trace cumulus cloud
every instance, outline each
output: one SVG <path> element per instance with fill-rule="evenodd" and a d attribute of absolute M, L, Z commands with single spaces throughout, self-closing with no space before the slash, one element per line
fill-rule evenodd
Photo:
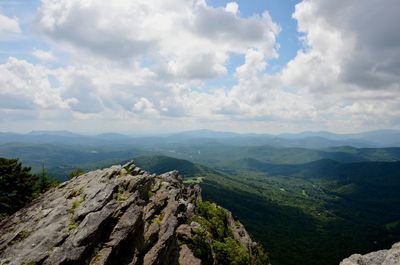
<path fill-rule="evenodd" d="M 273 22 L 268 12 L 248 18 L 242 18 L 238 16 L 238 5 L 233 2 L 228 4 L 226 8 L 214 8 L 201 1 L 187 0 L 160 1 L 154 0 L 120 1 L 106 4 L 99 0 L 90 1 L 76 0 L 45 0 L 39 10 L 37 21 L 39 27 L 44 34 L 57 41 L 67 44 L 82 59 L 81 52 L 88 52 L 112 60 L 125 61 L 145 59 L 149 59 L 154 62 L 153 68 L 162 77 L 168 78 L 195 79 L 214 78 L 227 73 L 225 65 L 230 53 L 244 54 L 250 48 L 261 50 L 266 58 L 277 56 L 275 45 L 279 27 Z"/>
<path fill-rule="evenodd" d="M 64 108 L 68 107 L 68 99 L 63 100 L 56 89 L 52 87 L 48 79 L 49 74 L 53 71 L 41 66 L 34 65 L 24 60 L 19 60 L 12 57 L 5 63 L 0 65 L 0 94 L 2 99 L 0 103 L 0 108 L 33 108 L 33 107 L 42 109 L 57 108 Z M 3 99 L 6 98 L 12 99 L 12 104 Z"/>
<path fill-rule="evenodd" d="M 18 19 L 15 17 L 12 18 L 5 15 L 3 15 L 0 11 L 0 39 L 6 39 L 12 36 L 13 35 L 21 33 L 21 29 L 19 25 Z"/>
<path fill-rule="evenodd" d="M 373 0 L 365 1 L 336 1 L 332 3 L 328 1 L 304 0 L 296 6 L 293 16 L 298 22 L 298 30 L 303 34 L 301 38 L 305 45 L 280 73 L 270 77 L 278 78 L 281 91 L 293 91 L 302 104 L 310 104 L 313 110 L 306 121 L 311 124 L 318 123 L 329 128 L 371 129 L 375 126 L 390 127 L 398 126 L 398 106 L 400 83 L 399 71 L 396 66 L 400 61 L 400 40 L 395 28 L 400 23 L 400 19 L 393 10 L 399 5 L 395 0 L 383 5 L 378 1 Z"/>
<path fill-rule="evenodd" d="M 266 10 L 244 18 L 236 1 L 221 7 L 213 7 L 200 0 L 146 0 L 105 2 L 98 0 L 43 0 L 37 15 L 36 23 L 41 33 L 58 49 L 72 57 L 71 63 L 53 68 L 48 65 L 35 65 L 26 61 L 12 58 L 0 66 L 0 113 L 6 112 L 18 115 L 29 109 L 37 118 L 82 120 L 108 124 L 120 121 L 119 126 L 136 126 L 140 120 L 148 129 L 179 122 L 185 126 L 240 130 L 285 130 L 322 129 L 348 131 L 368 129 L 399 126 L 400 106 L 400 42 L 397 26 L 400 22 L 396 13 L 397 1 L 391 0 L 383 5 L 378 0 L 330 1 L 304 0 L 296 6 L 293 17 L 298 23 L 298 30 L 304 45 L 279 73 L 270 74 L 267 70 L 270 60 L 278 57 L 277 37 L 281 29 Z M 49 51 L 33 50 L 33 55 L 43 62 L 51 62 L 58 59 Z M 243 56 L 244 62 L 231 72 L 227 65 L 232 55 Z M 235 80 L 235 84 L 229 86 L 222 80 L 227 77 Z M 212 78 L 213 84 L 207 83 Z"/>
<path fill-rule="evenodd" d="M 226 97 L 215 108 L 215 113 L 267 122 L 278 120 L 282 123 L 298 123 L 314 128 L 322 128 L 338 130 L 362 130 L 380 127 L 398 127 L 400 76 L 396 66 L 400 61 L 398 50 L 400 43 L 395 28 L 400 22 L 392 8 L 399 5 L 392 1 L 390 5 L 383 5 L 376 1 L 355 1 L 350 4 L 346 1 L 337 2 L 306 0 L 297 5 L 293 16 L 298 22 L 298 27 L 304 46 L 282 71 L 276 74 L 264 74 L 267 65 L 259 50 L 248 50 L 245 57 L 245 63 L 235 70 L 240 82 L 226 93 L 220 93 L 220 98 Z M 217 93 L 209 97 L 218 97 Z M 381 22 L 380 17 L 386 17 Z"/>
<path fill-rule="evenodd" d="M 332 25 L 346 37 L 346 42 L 351 44 L 350 56 L 346 56 L 342 63 L 342 69 L 340 79 L 346 83 L 355 84 L 366 88 L 375 89 L 388 88 L 388 86 L 399 83 L 400 63 L 400 37 L 397 33 L 400 20 L 398 13 L 399 2 L 395 0 L 390 0 L 382 4 L 382 2 L 377 0 L 371 0 L 369 1 L 356 1 L 349 3 L 346 1 L 339 1 L 336 6 L 326 2 L 315 4 L 315 12 L 320 13 L 325 19 L 327 23 Z M 336 12 L 331 12 L 328 10 L 339 10 Z"/>
<path fill-rule="evenodd" d="M 294 16 L 298 21 L 300 31 L 306 33 L 305 42 L 310 47 L 310 51 L 304 54 L 303 62 L 308 59 L 308 65 L 314 69 L 324 65 L 325 71 L 329 66 L 331 71 L 327 71 L 327 75 L 334 75 L 337 81 L 367 89 L 387 89 L 391 87 L 398 88 L 400 68 L 400 36 L 396 33 L 400 19 L 396 11 L 399 4 L 396 0 L 391 0 L 383 4 L 378 0 L 362 1 L 336 1 L 332 4 L 327 1 L 315 1 L 307 0 L 297 5 Z M 316 66 L 312 67 L 313 62 Z"/>

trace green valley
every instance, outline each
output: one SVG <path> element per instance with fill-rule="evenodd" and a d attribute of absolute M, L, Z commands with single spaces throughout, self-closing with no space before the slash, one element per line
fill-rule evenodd
<path fill-rule="evenodd" d="M 69 173 L 77 169 L 85 171 L 122 163 L 133 158 L 138 166 L 148 171 L 159 174 L 173 170 L 179 170 L 186 184 L 200 184 L 205 198 L 211 200 L 228 209 L 241 220 L 254 238 L 264 244 L 274 265 L 312 265 L 320 264 L 333 265 L 353 253 L 363 253 L 385 248 L 400 240 L 400 154 L 400 148 L 396 147 L 357 148 L 349 146 L 333 146 L 311 149 L 300 147 L 283 147 L 260 144 L 243 145 L 247 141 L 225 138 L 192 138 L 172 136 L 140 139 L 120 137 L 109 141 L 92 139 L 89 141 L 68 139 L 68 141 L 53 140 L 49 143 L 44 140 L 9 142 L 0 145 L 0 156 L 18 158 L 26 165 L 32 166 L 34 171 L 39 172 L 43 164 L 48 170 L 49 175 L 61 181 L 66 180 Z"/>

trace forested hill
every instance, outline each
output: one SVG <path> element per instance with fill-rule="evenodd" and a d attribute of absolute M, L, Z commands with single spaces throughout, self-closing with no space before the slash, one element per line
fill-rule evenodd
<path fill-rule="evenodd" d="M 400 162 L 366 162 L 344 163 L 325 159 L 303 164 L 272 164 L 248 158 L 234 161 L 227 161 L 223 168 L 199 172 L 186 176 L 186 181 L 199 181 L 198 176 L 204 176 L 200 180 L 204 196 L 220 204 L 229 209 L 242 220 L 250 232 L 268 248 L 273 264 L 328 264 L 337 264 L 346 257 L 354 253 L 365 253 L 389 247 L 400 239 Z M 151 163 L 141 165 L 151 171 Z M 191 167 L 200 166 L 192 163 Z M 174 165 L 180 161 L 175 159 Z M 154 161 L 161 161 L 156 157 Z M 174 160 L 170 158 L 162 161 Z"/>
<path fill-rule="evenodd" d="M 176 169 L 180 171 L 185 183 L 200 183 L 204 197 L 211 200 L 228 209 L 244 223 L 250 234 L 268 249 L 273 265 L 314 265 L 318 264 L 334 265 L 354 253 L 365 253 L 390 247 L 394 243 L 400 241 L 400 194 L 399 175 L 400 148 L 395 147 L 375 148 L 357 148 L 353 146 L 330 146 L 321 148 L 285 147 L 257 142 L 253 136 L 246 139 L 232 135 L 223 135 L 200 137 L 194 133 L 159 138 L 149 137 L 138 140 L 118 135 L 103 135 L 94 139 L 77 143 L 70 134 L 47 138 L 53 142 L 40 142 L 41 136 L 31 136 L 38 141 L 17 141 L 0 144 L 0 156 L 19 158 L 24 165 L 32 166 L 34 172 L 40 175 L 44 168 L 47 175 L 63 181 L 80 173 L 127 162 L 127 158 L 134 158 L 138 166 L 151 172 L 159 173 Z M 70 141 L 61 142 L 56 137 L 69 137 Z"/>

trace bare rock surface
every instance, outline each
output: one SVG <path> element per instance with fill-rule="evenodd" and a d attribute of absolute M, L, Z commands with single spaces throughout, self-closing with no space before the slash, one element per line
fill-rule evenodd
<path fill-rule="evenodd" d="M 400 265 L 400 242 L 393 245 L 391 249 L 378 251 L 369 253 L 364 255 L 356 254 L 352 255 L 341 262 L 340 265 Z"/>
<path fill-rule="evenodd" d="M 143 264 L 147 265 L 170 264 L 206 264 L 196 257 L 185 242 L 191 242 L 193 231 L 199 231 L 201 224 L 191 221 L 196 214 L 196 204 L 201 201 L 200 186 L 184 186 L 177 170 L 157 176 L 146 172 L 135 166 L 132 161 L 127 164 L 90 172 L 72 179 L 50 190 L 16 213 L 0 223 L 0 264 L 18 265 L 23 264 L 65 264 L 105 264 Z M 250 256 L 255 244 L 241 224 L 233 219 L 231 213 L 226 210 L 228 218 L 227 224 L 234 238 L 248 251 Z"/>

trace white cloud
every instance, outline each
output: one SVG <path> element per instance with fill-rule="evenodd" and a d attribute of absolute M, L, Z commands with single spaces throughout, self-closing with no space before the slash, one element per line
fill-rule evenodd
<path fill-rule="evenodd" d="M 142 97 L 134 104 L 133 109 L 136 112 L 150 114 L 157 114 L 158 112 L 155 107 L 153 103 L 148 100 L 148 99 Z"/>
<path fill-rule="evenodd" d="M 0 100 L 0 108 L 9 109 L 44 109 L 67 108 L 69 103 L 69 99 L 63 100 L 61 98 L 58 90 L 52 87 L 47 77 L 54 72 L 53 71 L 41 66 L 34 65 L 23 60 L 19 60 L 11 57 L 6 63 L 0 65 L 0 93 L 2 100 Z"/>
<path fill-rule="evenodd" d="M 6 39 L 13 35 L 21 33 L 21 29 L 19 25 L 18 19 L 16 17 L 12 18 L 9 17 L 0 13 L 0 39 Z"/>
<path fill-rule="evenodd" d="M 396 31 L 400 22 L 400 18 L 397 14 L 399 3 L 395 0 L 390 0 L 383 5 L 380 1 L 375 0 L 363 1 L 337 1 L 333 4 L 326 1 L 306 0 L 296 6 L 296 10 L 293 16 L 298 20 L 299 30 L 305 34 L 305 42 L 310 48 L 305 52 L 301 52 L 297 58 L 290 63 L 295 64 L 302 64 L 287 68 L 301 69 L 307 71 L 314 76 L 321 76 L 319 69 L 323 69 L 328 84 L 336 83 L 346 85 L 353 85 L 361 89 L 386 89 L 398 87 L 400 80 L 398 73 L 400 72 L 400 38 Z M 318 87 L 321 82 L 316 82 L 314 86 Z"/>
<path fill-rule="evenodd" d="M 390 4 L 383 5 L 377 0 L 336 1 L 332 3 L 328 1 L 305 0 L 297 5 L 293 17 L 297 22 L 304 46 L 282 71 L 274 74 L 267 74 L 269 60 L 278 57 L 277 38 L 280 30 L 267 11 L 248 17 L 242 17 L 239 6 L 235 1 L 218 8 L 207 5 L 206 1 L 175 0 L 167 1 L 146 0 L 105 2 L 98 0 L 44 0 L 37 14 L 37 26 L 46 37 L 51 39 L 52 50 L 70 55 L 72 63 L 54 69 L 49 66 L 37 65 L 12 58 L 0 66 L 0 114 L 6 113 L 23 118 L 27 108 L 37 119 L 66 120 L 71 124 L 78 121 L 97 128 L 118 124 L 117 128 L 139 128 L 153 130 L 179 124 L 176 130 L 204 127 L 218 129 L 269 131 L 323 129 L 345 131 L 369 129 L 380 127 L 400 127 L 400 105 L 400 40 L 396 27 L 400 22 L 396 13 L 397 1 L 389 0 Z M 231 77 L 227 64 L 234 54 L 244 57 L 244 63 L 236 68 Z M 51 52 L 34 50 L 33 55 L 43 61 L 51 62 L 57 59 Z M 224 78 L 236 79 L 237 83 L 230 87 L 224 82 Z M 49 76 L 57 78 L 56 87 Z"/>
<path fill-rule="evenodd" d="M 238 14 L 237 13 L 239 9 L 239 5 L 235 2 L 230 2 L 226 4 L 225 10 L 234 14 Z"/>
<path fill-rule="evenodd" d="M 99 0 L 88 1 L 78 0 L 45 0 L 40 8 L 37 20 L 42 32 L 51 38 L 67 45 L 70 52 L 76 54 L 75 58 L 80 60 L 95 55 L 115 61 L 149 60 L 153 62 L 152 68 L 162 77 L 166 78 L 201 79 L 218 77 L 227 73 L 225 64 L 231 52 L 244 54 L 250 48 L 262 51 L 267 58 L 276 56 L 275 43 L 279 28 L 272 20 L 266 11 L 263 15 L 246 18 L 237 17 L 238 7 L 236 3 L 229 3 L 226 9 L 222 8 L 213 8 L 201 1 L 185 0 L 159 1 L 153 0 L 119 1 L 106 4 Z M 89 56 L 82 56 L 82 53 L 89 53 Z"/>
<path fill-rule="evenodd" d="M 38 59 L 42 61 L 49 62 L 53 62 L 57 61 L 57 57 L 50 51 L 45 51 L 37 49 L 35 49 L 32 51 L 32 55 Z"/>
<path fill-rule="evenodd" d="M 246 53 L 245 59 L 245 63 L 237 68 L 236 71 L 239 78 L 244 79 L 248 79 L 252 77 L 257 77 L 257 73 L 264 71 L 266 67 L 266 64 L 263 53 L 259 51 L 251 49 L 249 49 Z"/>
<path fill-rule="evenodd" d="M 288 63 L 284 70 L 278 75 L 284 86 L 291 88 L 308 100 L 315 107 L 317 121 L 338 127 L 344 130 L 355 126 L 345 121 L 351 121 L 361 128 L 370 129 L 374 126 L 393 127 L 399 126 L 397 116 L 399 114 L 397 101 L 399 97 L 400 81 L 398 65 L 400 65 L 400 39 L 395 29 L 400 21 L 395 8 L 400 6 L 397 1 L 390 1 L 384 5 L 380 2 L 375 0 L 363 1 L 337 1 L 333 2 L 325 1 L 305 0 L 296 6 L 296 10 L 293 16 L 298 22 L 298 30 L 303 33 L 304 50 L 299 51 L 296 57 Z"/>

